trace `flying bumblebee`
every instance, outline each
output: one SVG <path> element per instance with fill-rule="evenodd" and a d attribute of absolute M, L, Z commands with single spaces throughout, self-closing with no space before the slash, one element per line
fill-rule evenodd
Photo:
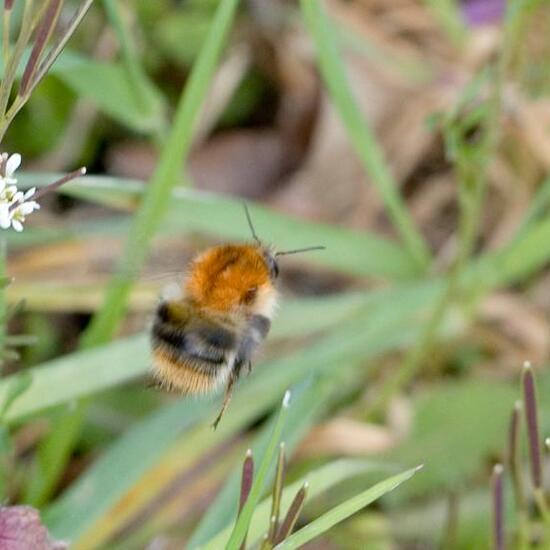
<path fill-rule="evenodd" d="M 213 424 L 216 429 L 230 401 L 233 387 L 245 366 L 251 372 L 253 354 L 268 334 L 277 304 L 276 280 L 279 274 L 278 258 L 283 255 L 323 249 L 319 246 L 287 251 L 276 251 L 262 243 L 256 234 L 246 204 L 245 211 L 254 242 L 250 244 L 225 244 L 207 249 L 193 260 L 183 284 L 182 298 L 161 301 L 156 311 L 151 336 L 154 375 L 162 385 L 185 394 L 208 394 L 225 385 L 225 393 L 221 409 Z"/>

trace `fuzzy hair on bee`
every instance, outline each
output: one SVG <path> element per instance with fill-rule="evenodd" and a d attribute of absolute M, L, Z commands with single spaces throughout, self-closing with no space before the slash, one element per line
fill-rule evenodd
<path fill-rule="evenodd" d="M 279 271 L 277 256 L 322 248 L 318 247 L 282 252 L 277 252 L 262 243 L 256 235 L 248 210 L 245 205 L 246 216 L 255 242 L 250 244 L 225 244 L 207 249 L 192 261 L 184 280 L 181 298 L 161 301 L 156 310 L 151 333 L 151 342 L 153 361 L 153 373 L 161 385 L 185 394 L 208 394 L 225 386 L 225 394 L 221 410 L 213 424 L 216 429 L 231 398 L 233 387 L 245 366 L 250 373 L 254 353 L 267 336 L 276 309 L 278 293 L 275 284 Z"/>

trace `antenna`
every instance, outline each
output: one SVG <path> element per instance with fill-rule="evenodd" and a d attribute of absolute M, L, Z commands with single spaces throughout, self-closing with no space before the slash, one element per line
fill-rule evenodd
<path fill-rule="evenodd" d="M 308 247 L 304 248 L 285 251 L 276 252 L 275 255 L 276 256 L 295 254 L 305 252 L 319 250 L 324 250 L 327 248 L 324 246 L 311 246 L 313 247 Z"/>
<path fill-rule="evenodd" d="M 258 237 L 255 231 L 247 204 L 243 202 L 243 205 L 248 223 L 249 226 L 253 237 L 256 242 L 260 245 L 262 245 L 261 241 Z"/>

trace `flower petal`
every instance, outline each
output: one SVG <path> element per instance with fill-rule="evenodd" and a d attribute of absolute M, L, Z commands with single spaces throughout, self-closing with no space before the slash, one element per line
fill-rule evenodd
<path fill-rule="evenodd" d="M 37 208 L 34 207 L 39 205 L 35 202 L 34 201 L 30 202 L 24 202 L 19 205 L 16 209 L 17 213 L 23 216 L 26 216 L 31 213 Z"/>
<path fill-rule="evenodd" d="M 32 187 L 26 191 L 23 197 L 24 200 L 26 200 L 32 197 L 36 192 L 36 187 Z"/>
<path fill-rule="evenodd" d="M 58 550 L 67 549 L 69 546 L 61 541 L 54 541 L 49 535 L 47 530 L 40 520 L 39 512 L 29 506 L 4 506 L 0 507 L 0 548 L 7 550 L 25 549 L 44 550 Z"/>
<path fill-rule="evenodd" d="M 0 228 L 4 229 L 8 229 L 10 227 L 11 223 L 11 214 L 9 210 L 9 206 L 7 203 L 3 202 L 1 203 L 0 204 Z"/>
<path fill-rule="evenodd" d="M 12 219 L 12 225 L 14 229 L 18 232 L 22 232 L 24 228 L 22 222 L 16 219 Z"/>
<path fill-rule="evenodd" d="M 6 174 L 7 178 L 10 178 L 19 167 L 21 163 L 21 155 L 17 153 L 11 155 L 8 159 L 6 163 Z"/>

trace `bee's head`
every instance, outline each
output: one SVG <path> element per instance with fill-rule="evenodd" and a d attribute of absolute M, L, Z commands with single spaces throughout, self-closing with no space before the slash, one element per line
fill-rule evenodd
<path fill-rule="evenodd" d="M 270 247 L 266 247 L 259 238 L 256 233 L 251 218 L 247 205 L 245 202 L 244 207 L 248 223 L 253 237 L 262 253 L 263 257 L 268 268 L 271 281 L 275 281 L 278 277 L 279 273 L 279 269 L 277 257 L 283 255 L 299 253 L 314 250 L 322 250 L 326 247 L 320 246 L 316 246 L 299 249 L 284 251 L 276 251 Z"/>

